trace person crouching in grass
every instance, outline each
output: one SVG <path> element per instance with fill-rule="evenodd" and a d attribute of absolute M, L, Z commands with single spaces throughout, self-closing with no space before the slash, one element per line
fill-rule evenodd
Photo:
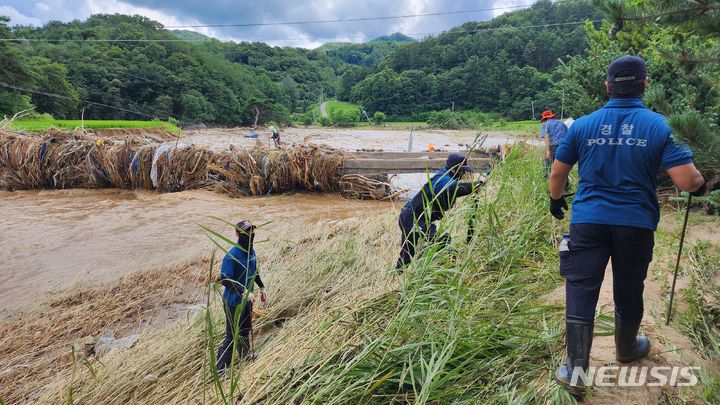
<path fill-rule="evenodd" d="M 252 290 L 255 282 L 260 288 L 262 302 L 266 300 L 265 287 L 257 270 L 256 256 L 253 245 L 255 232 L 255 226 L 247 219 L 236 223 L 237 244 L 225 256 L 222 262 L 220 281 L 224 287 L 223 300 L 226 321 L 225 338 L 218 349 L 217 358 L 217 370 L 221 371 L 232 364 L 233 354 L 237 351 L 239 359 L 253 358 L 255 354 L 250 352 L 250 338 L 253 301 Z"/>

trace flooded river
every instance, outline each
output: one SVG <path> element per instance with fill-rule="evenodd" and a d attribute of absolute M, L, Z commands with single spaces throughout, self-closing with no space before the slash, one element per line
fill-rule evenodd
<path fill-rule="evenodd" d="M 198 190 L 164 194 L 111 189 L 107 190 L 59 190 L 8 192 L 0 191 L 0 210 L 3 214 L 4 229 L 0 241 L 0 322 L 18 311 L 43 301 L 48 292 L 69 287 L 77 282 L 100 283 L 140 270 L 181 262 L 210 251 L 212 244 L 197 224 L 209 225 L 231 238 L 233 231 L 207 216 L 215 216 L 233 221 L 243 218 L 250 219 L 256 223 L 273 222 L 258 232 L 258 239 L 286 240 L 301 236 L 306 227 L 320 222 L 369 217 L 402 204 L 383 203 L 345 199 L 337 195 L 299 194 L 235 199 L 208 191 Z M 410 130 L 394 130 L 306 128 L 289 128 L 282 131 L 283 142 L 293 144 L 306 143 L 323 144 L 352 151 L 363 149 L 381 149 L 387 151 L 407 151 Z M 226 149 L 231 145 L 245 147 L 253 145 L 258 140 L 245 138 L 247 128 L 188 131 L 181 141 L 215 149 Z M 447 151 L 461 151 L 476 138 L 474 131 L 438 131 L 425 129 L 413 132 L 413 151 L 424 151 L 429 144 Z M 427 179 L 427 174 L 408 174 L 393 178 L 393 184 L 416 191 Z M 483 146 L 492 146 L 515 142 L 520 139 L 509 134 L 494 134 Z M 260 141 L 268 143 L 269 135 L 260 130 Z"/>
<path fill-rule="evenodd" d="M 274 220 L 258 232 L 258 239 L 277 238 L 273 233 L 293 226 L 298 235 L 282 235 L 283 240 L 298 237 L 306 226 L 320 222 L 366 217 L 391 208 L 393 204 L 345 199 L 339 196 L 301 193 L 289 195 L 234 199 L 208 191 L 198 190 L 164 194 L 149 192 L 110 189 L 106 190 L 76 190 L 0 192 L 0 210 L 3 214 L 3 234 L 0 240 L 0 321 L 15 312 L 42 300 L 47 292 L 68 287 L 79 281 L 93 283 L 106 281 L 139 270 L 180 262 L 210 251 L 211 243 L 197 224 L 208 225 L 228 236 L 234 235 L 232 230 L 207 216 L 215 216 L 232 221 L 247 218 L 258 224 Z"/>
<path fill-rule="evenodd" d="M 362 149 L 393 151 L 407 151 L 410 143 L 410 130 L 384 129 L 362 129 L 350 128 L 346 129 L 330 128 L 287 128 L 280 131 L 283 143 L 298 144 L 309 143 L 319 145 L 325 145 L 350 151 L 356 151 Z M 258 139 L 244 138 L 248 132 L 248 128 L 231 128 L 227 129 L 211 129 L 191 131 L 186 131 L 187 136 L 180 141 L 215 149 L 225 149 L 230 145 L 241 147 L 253 146 L 258 140 L 266 144 L 271 144 L 269 131 L 258 129 Z M 472 144 L 478 132 L 465 130 L 443 130 L 419 129 L 412 132 L 412 151 L 419 152 L 426 151 L 431 143 L 437 150 L 453 151 L 461 151 L 467 149 L 466 145 Z M 508 133 L 492 132 L 484 143 L 483 147 L 492 147 L 523 140 L 527 137 Z"/>

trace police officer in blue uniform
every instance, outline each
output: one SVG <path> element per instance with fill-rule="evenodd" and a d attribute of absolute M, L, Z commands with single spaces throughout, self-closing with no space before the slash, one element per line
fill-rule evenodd
<path fill-rule="evenodd" d="M 250 221 L 244 220 L 236 224 L 237 245 L 228 252 L 222 261 L 220 281 L 224 287 L 223 297 L 224 309 L 226 317 L 226 328 L 224 340 L 218 349 L 216 370 L 221 371 L 231 364 L 234 352 L 237 351 L 240 359 L 253 356 L 249 349 L 253 302 L 251 293 L 253 285 L 257 284 L 260 289 L 262 301 L 266 301 L 265 286 L 257 270 L 256 256 L 254 246 L 255 227 Z M 236 350 L 236 340 L 239 346 Z M 234 337 L 237 330 L 237 339 Z"/>
<path fill-rule="evenodd" d="M 465 156 L 457 153 L 450 153 L 446 161 L 446 166 L 438 170 L 416 195 L 412 197 L 401 210 L 399 221 L 402 236 L 400 256 L 396 265 L 396 269 L 400 269 L 410 262 L 415 253 L 416 246 L 424 235 L 426 240 L 431 240 L 435 237 L 436 228 L 433 222 L 442 219 L 446 212 L 451 209 L 458 197 L 467 195 L 484 183 L 485 179 L 481 176 L 479 181 L 472 183 L 458 181 L 465 173 L 474 171 L 473 167 L 469 165 Z"/>
<path fill-rule="evenodd" d="M 610 99 L 604 107 L 574 122 L 557 151 L 550 178 L 551 194 L 550 211 L 557 219 L 563 219 L 567 204 L 562 194 L 570 170 L 577 162 L 580 180 L 573 206 L 570 228 L 569 250 L 561 252 L 560 273 L 566 280 L 566 314 L 567 362 L 556 371 L 556 380 L 578 395 L 582 393 L 582 379 L 577 376 L 587 370 L 592 342 L 595 311 L 607 263 L 611 260 L 613 275 L 616 359 L 624 363 L 638 360 L 649 354 L 650 342 L 645 336 L 637 336 L 643 315 L 643 289 L 648 267 L 653 255 L 654 235 L 659 218 L 659 207 L 656 193 L 657 175 L 660 169 L 665 170 L 680 189 L 701 196 L 705 190 L 705 180 L 693 163 L 691 150 L 677 143 L 665 117 L 646 108 L 641 99 L 647 84 L 645 60 L 634 56 L 623 56 L 613 61 L 608 68 L 606 86 Z"/>

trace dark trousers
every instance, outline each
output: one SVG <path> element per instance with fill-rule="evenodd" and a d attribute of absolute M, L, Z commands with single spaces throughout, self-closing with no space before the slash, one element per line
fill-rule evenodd
<path fill-rule="evenodd" d="M 427 240 L 432 238 L 436 231 L 435 225 L 431 223 L 429 227 L 425 218 L 421 217 L 416 221 L 411 210 L 402 209 L 400 214 L 399 221 L 399 225 L 401 232 L 401 249 L 400 256 L 396 265 L 397 269 L 409 263 L 415 254 L 416 248 L 425 235 Z"/>
<path fill-rule="evenodd" d="M 643 315 L 643 290 L 649 264 L 652 259 L 654 243 L 654 232 L 648 229 L 632 227 L 590 224 L 570 224 L 570 234 L 569 251 L 560 252 L 560 273 L 566 280 L 566 314 L 568 318 L 590 322 L 594 320 L 596 307 L 608 260 L 612 260 L 613 280 L 613 294 L 616 314 L 629 322 L 640 321 Z"/>
<path fill-rule="evenodd" d="M 239 307 L 229 306 L 225 305 L 225 312 L 226 324 L 225 337 L 217 352 L 217 369 L 220 370 L 231 364 L 233 353 L 235 350 L 235 342 L 233 333 L 235 329 L 235 317 Z M 248 301 L 239 316 L 238 324 L 238 358 L 242 359 L 249 352 L 249 348 L 251 325 L 252 302 Z"/>
<path fill-rule="evenodd" d="M 555 157 L 558 147 L 557 145 L 552 145 L 549 147 L 550 151 L 550 159 L 545 159 L 544 162 L 544 175 L 546 179 L 550 177 L 549 176 L 551 169 L 553 163 L 555 159 Z"/>

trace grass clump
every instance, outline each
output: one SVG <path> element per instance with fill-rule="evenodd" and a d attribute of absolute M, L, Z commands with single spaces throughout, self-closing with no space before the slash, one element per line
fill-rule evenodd
<path fill-rule="evenodd" d="M 697 241 L 689 245 L 688 260 L 689 264 L 688 285 L 680 291 L 681 305 L 677 315 L 677 321 L 679 328 L 687 337 L 701 357 L 707 361 L 701 368 L 699 375 L 700 386 L 696 393 L 707 403 L 720 403 L 720 285 L 717 278 L 720 273 L 720 250 L 709 243 L 704 241 Z"/>

